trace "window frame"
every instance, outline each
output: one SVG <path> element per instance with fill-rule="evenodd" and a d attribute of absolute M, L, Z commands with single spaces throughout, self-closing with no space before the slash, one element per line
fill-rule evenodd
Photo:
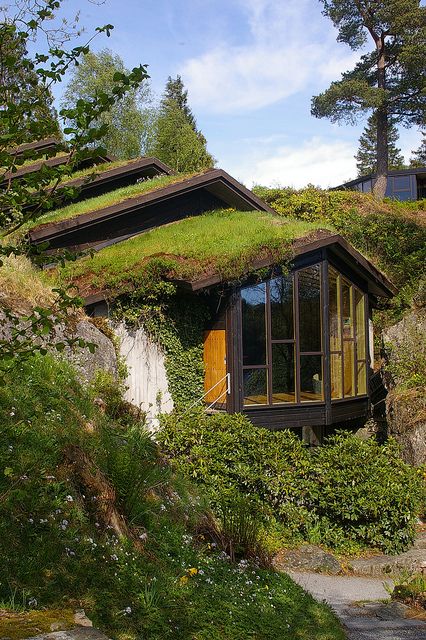
<path fill-rule="evenodd" d="M 242 325 L 243 321 L 241 287 L 238 289 L 237 306 L 239 333 L 237 338 L 239 355 L 238 362 L 238 377 L 240 392 L 239 410 L 246 412 L 279 410 L 306 409 L 317 406 L 331 409 L 331 405 L 365 399 L 369 397 L 368 389 L 370 362 L 369 327 L 369 305 L 367 287 L 342 264 L 335 264 L 339 261 L 330 260 L 328 255 L 322 258 L 317 255 L 310 260 L 304 260 L 294 266 L 289 273 L 293 279 L 293 338 L 272 340 L 270 281 L 285 274 L 275 270 L 270 273 L 269 277 L 261 281 L 266 283 L 265 308 L 266 348 L 265 365 L 243 365 L 243 338 Z M 328 312 L 329 300 L 329 267 L 336 270 L 340 276 L 340 293 L 343 278 L 351 287 L 351 298 L 353 310 L 353 336 L 350 341 L 354 344 L 354 352 L 353 375 L 355 394 L 350 396 L 344 396 L 344 367 L 342 354 L 342 398 L 331 398 L 331 358 L 330 341 L 330 328 Z M 320 284 L 321 351 L 307 352 L 300 350 L 299 321 L 299 272 L 315 265 L 319 266 Z M 294 349 L 294 386 L 295 402 L 273 402 L 272 344 L 292 344 Z M 300 357 L 304 355 L 315 355 L 321 357 L 322 367 L 322 400 L 301 400 L 301 364 Z M 358 395 L 358 363 L 357 356 L 355 288 L 359 291 L 364 301 L 364 319 L 365 361 L 365 385 L 366 393 Z M 261 368 L 266 371 L 266 404 L 244 404 L 243 370 Z M 342 325 L 340 339 L 343 347 L 343 327 Z"/>

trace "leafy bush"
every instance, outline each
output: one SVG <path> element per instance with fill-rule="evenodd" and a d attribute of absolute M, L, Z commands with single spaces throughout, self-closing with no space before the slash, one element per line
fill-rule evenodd
<path fill-rule="evenodd" d="M 165 453 L 179 470 L 206 488 L 218 512 L 222 507 L 222 503 L 239 492 L 256 505 L 264 521 L 277 519 L 293 534 L 301 533 L 306 539 L 341 549 L 361 545 L 373 546 L 389 552 L 397 552 L 406 548 L 413 539 L 415 522 L 424 494 L 424 485 L 420 473 L 402 461 L 396 444 L 392 440 L 382 446 L 373 440 L 362 441 L 352 434 L 335 435 L 323 447 L 308 449 L 295 434 L 288 431 L 272 431 L 254 426 L 241 414 L 207 416 L 200 411 L 180 418 L 175 415 L 163 416 L 159 440 Z"/>
<path fill-rule="evenodd" d="M 324 522 L 324 543 L 331 543 L 336 535 L 374 547 L 380 548 L 387 552 L 398 552 L 404 550 L 412 542 L 416 517 L 419 511 L 424 490 L 420 472 L 406 464 L 401 459 L 398 445 L 392 439 L 380 446 L 375 439 L 362 440 L 354 436 L 341 433 L 328 439 L 327 444 L 310 451 L 312 488 L 311 486 L 310 506 L 319 522 Z M 333 538 L 328 541 L 327 530 L 333 530 Z"/>

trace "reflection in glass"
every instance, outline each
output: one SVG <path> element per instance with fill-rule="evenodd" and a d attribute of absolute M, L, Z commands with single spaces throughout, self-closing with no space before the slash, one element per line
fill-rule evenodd
<path fill-rule="evenodd" d="M 266 369 L 258 368 L 254 368 L 252 369 L 244 369 L 243 372 L 244 400 L 244 405 L 263 405 L 268 403 L 267 392 L 267 373 Z"/>
<path fill-rule="evenodd" d="M 314 265 L 298 272 L 299 317 L 300 351 L 321 351 L 321 308 L 320 285 L 320 265 Z"/>
<path fill-rule="evenodd" d="M 342 378 L 342 357 L 341 353 L 330 354 L 331 372 L 331 399 L 340 399 L 343 397 Z"/>
<path fill-rule="evenodd" d="M 355 374 L 354 359 L 354 341 L 344 341 L 344 397 L 350 397 L 355 395 L 355 382 L 354 378 Z"/>
<path fill-rule="evenodd" d="M 337 271 L 330 266 L 329 269 L 329 318 L 330 340 L 330 351 L 341 351 L 341 311 L 340 288 L 340 277 Z"/>
<path fill-rule="evenodd" d="M 364 297 L 361 292 L 355 289 L 355 299 L 356 321 L 357 356 L 358 360 L 366 360 L 366 338 L 365 315 L 365 304 Z"/>
<path fill-rule="evenodd" d="M 295 402 L 295 379 L 294 356 L 294 344 L 272 344 L 272 403 Z"/>
<path fill-rule="evenodd" d="M 242 303 L 242 325 L 243 347 L 243 365 L 262 365 L 266 363 L 266 335 L 265 312 L 265 300 L 266 284 L 262 283 L 255 286 L 242 289 L 241 293 Z"/>
<path fill-rule="evenodd" d="M 271 326 L 271 336 L 272 340 L 293 339 L 293 276 L 283 276 L 272 279 L 270 283 Z"/>
<path fill-rule="evenodd" d="M 365 395 L 367 392 L 367 386 L 366 379 L 367 375 L 366 362 L 360 362 L 360 360 L 357 364 L 357 395 Z"/>
<path fill-rule="evenodd" d="M 300 360 L 300 375 L 301 381 L 300 396 L 301 402 L 316 401 L 323 401 L 323 385 L 322 362 L 322 356 L 318 355 L 301 355 Z"/>
<path fill-rule="evenodd" d="M 343 322 L 343 338 L 353 338 L 353 314 L 352 291 L 352 286 L 343 279 L 342 280 L 342 300 Z"/>

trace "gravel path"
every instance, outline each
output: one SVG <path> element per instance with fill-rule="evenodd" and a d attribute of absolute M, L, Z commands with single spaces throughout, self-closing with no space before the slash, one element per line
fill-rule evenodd
<path fill-rule="evenodd" d="M 327 602 L 335 612 L 346 628 L 348 640 L 426 640 L 426 623 L 418 620 L 404 618 L 405 606 L 394 602 L 382 602 L 389 599 L 389 595 L 384 586 L 385 581 L 390 587 L 393 581 L 377 579 L 347 576 L 331 576 L 314 573 L 302 573 L 289 571 L 289 575 L 301 586 L 318 600 Z"/>

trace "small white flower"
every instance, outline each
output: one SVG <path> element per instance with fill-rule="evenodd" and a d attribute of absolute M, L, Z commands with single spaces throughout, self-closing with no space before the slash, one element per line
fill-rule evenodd
<path fill-rule="evenodd" d="M 132 612 L 132 611 L 131 607 L 126 607 L 124 610 L 125 613 L 127 614 L 131 614 Z"/>
<path fill-rule="evenodd" d="M 71 495 L 67 495 L 66 497 L 66 501 L 69 502 L 73 502 L 73 497 Z"/>

